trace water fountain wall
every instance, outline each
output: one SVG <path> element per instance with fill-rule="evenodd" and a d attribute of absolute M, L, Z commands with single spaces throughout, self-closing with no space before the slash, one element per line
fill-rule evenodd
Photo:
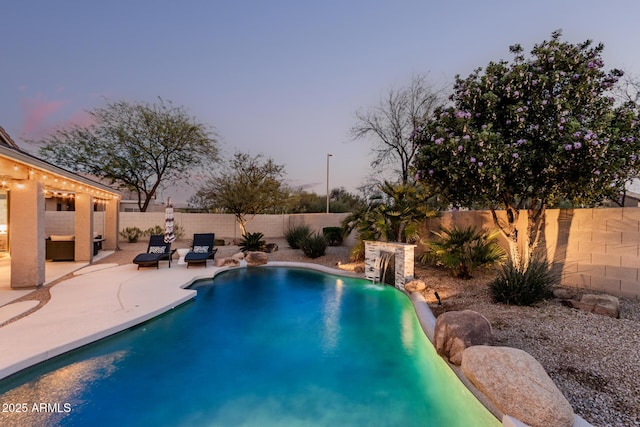
<path fill-rule="evenodd" d="M 365 241 L 365 277 L 375 282 L 380 282 L 383 272 L 380 267 L 382 263 L 380 261 L 381 257 L 381 253 L 393 253 L 395 256 L 395 287 L 404 291 L 404 284 L 414 278 L 414 249 L 416 245 L 393 242 Z"/>

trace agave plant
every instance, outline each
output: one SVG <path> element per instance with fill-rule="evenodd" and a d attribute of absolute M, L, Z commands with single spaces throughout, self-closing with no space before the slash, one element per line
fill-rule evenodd
<path fill-rule="evenodd" d="M 264 236 L 263 233 L 257 232 L 255 233 L 247 233 L 243 236 L 242 240 L 239 245 L 239 247 L 242 252 L 255 251 L 262 251 L 266 243 L 263 239 Z"/>

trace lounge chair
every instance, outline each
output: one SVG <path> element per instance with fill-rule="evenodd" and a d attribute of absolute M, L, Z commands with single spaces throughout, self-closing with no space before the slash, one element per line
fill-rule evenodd
<path fill-rule="evenodd" d="M 159 269 L 159 261 L 169 261 L 169 269 L 171 266 L 171 260 L 175 249 L 171 251 L 171 243 L 164 243 L 164 235 L 151 235 L 149 241 L 147 252 L 139 254 L 134 258 L 133 263 L 138 265 L 138 270 L 141 266 L 144 267 L 154 266 Z"/>
<path fill-rule="evenodd" d="M 187 268 L 192 264 L 204 264 L 206 268 L 206 261 L 209 259 L 213 259 L 217 250 L 214 246 L 215 233 L 203 233 L 201 234 L 194 234 L 193 246 L 191 251 L 185 255 L 184 260 L 187 264 Z"/>

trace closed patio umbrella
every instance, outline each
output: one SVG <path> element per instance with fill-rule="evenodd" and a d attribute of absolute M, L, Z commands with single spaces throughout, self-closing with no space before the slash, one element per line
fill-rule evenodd
<path fill-rule="evenodd" d="M 174 214 L 173 207 L 171 202 L 171 198 L 168 198 L 167 204 L 165 212 L 165 232 L 164 239 L 165 243 L 171 243 L 175 241 L 174 226 Z"/>

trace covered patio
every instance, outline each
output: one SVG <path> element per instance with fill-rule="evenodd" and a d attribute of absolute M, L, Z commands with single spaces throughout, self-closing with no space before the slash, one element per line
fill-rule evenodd
<path fill-rule="evenodd" d="M 45 284 L 54 271 L 59 269 L 56 262 L 46 262 L 47 259 L 65 259 L 64 264 L 72 263 L 91 264 L 99 250 L 112 251 L 118 248 L 118 217 L 120 193 L 101 183 L 58 167 L 22 151 L 0 126 L 0 287 L 15 289 L 30 289 Z M 51 255 L 56 247 L 65 247 L 64 256 Z"/>

